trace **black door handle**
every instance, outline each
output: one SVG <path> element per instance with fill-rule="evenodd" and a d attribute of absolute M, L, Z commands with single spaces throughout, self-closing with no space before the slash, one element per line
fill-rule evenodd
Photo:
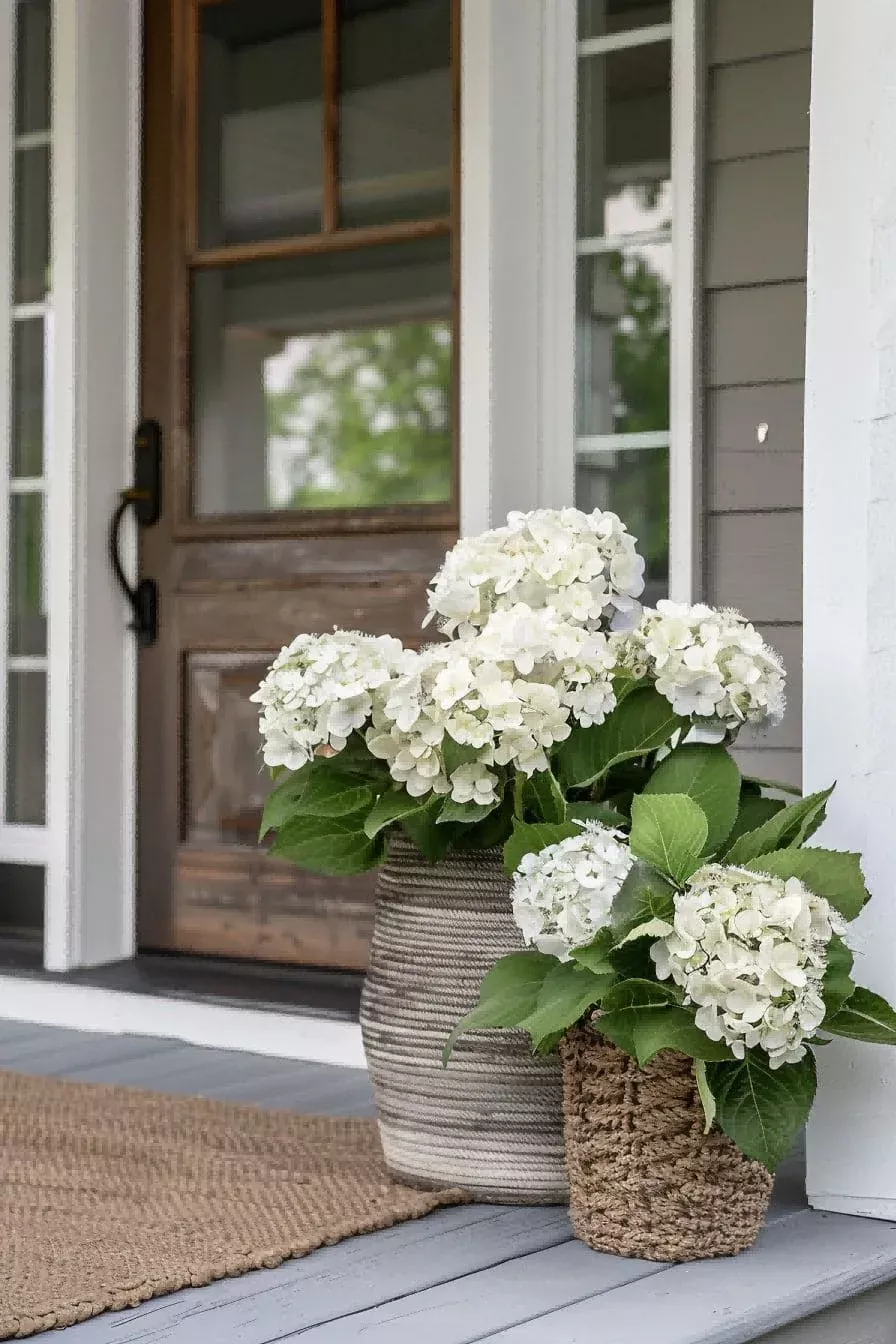
<path fill-rule="evenodd" d="M 138 525 L 151 526 L 157 522 L 161 511 L 161 429 L 157 421 L 145 420 L 138 426 L 134 441 L 134 486 L 120 492 L 119 502 L 112 516 L 109 535 L 109 554 L 114 574 L 134 613 L 129 628 L 135 631 L 140 647 L 148 647 L 156 642 L 158 631 L 158 593 L 155 581 L 147 578 L 139 580 L 136 587 L 131 587 L 121 565 L 119 547 L 121 523 L 129 506 L 133 506 Z"/>

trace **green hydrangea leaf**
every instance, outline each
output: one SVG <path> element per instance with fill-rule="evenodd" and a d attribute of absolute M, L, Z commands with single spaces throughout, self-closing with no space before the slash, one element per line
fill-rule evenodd
<path fill-rule="evenodd" d="M 679 1003 L 680 994 L 675 988 L 647 979 L 620 979 L 607 990 L 602 999 L 600 1015 L 595 1024 L 597 1029 L 627 1053 L 637 1058 L 637 1049 L 634 1033 L 638 1022 L 644 1019 L 649 1012 Z"/>
<path fill-rule="evenodd" d="M 609 954 L 614 942 L 615 934 L 611 928 L 602 928 L 590 944 L 571 950 L 571 959 L 596 974 L 604 975 L 610 972 L 616 979 L 616 972 L 609 958 Z"/>
<path fill-rule="evenodd" d="M 734 825 L 728 839 L 729 849 L 743 835 L 760 827 L 772 818 L 786 806 L 783 800 L 764 797 L 744 787 L 741 793 L 739 809 Z"/>
<path fill-rule="evenodd" d="M 834 1017 L 852 996 L 856 987 L 851 975 L 854 961 L 853 953 L 840 936 L 834 935 L 829 942 L 827 950 L 827 965 L 823 981 L 823 997 L 828 1018 Z"/>
<path fill-rule="evenodd" d="M 340 771 L 337 757 L 316 760 L 302 795 L 300 806 L 303 815 L 338 817 L 369 810 L 376 801 L 377 792 L 373 784 L 356 775 Z"/>
<path fill-rule="evenodd" d="M 702 1061 L 724 1061 L 732 1058 L 730 1048 L 723 1042 L 713 1042 L 694 1024 L 694 1010 L 671 1004 L 646 1009 L 636 1013 L 630 1030 L 637 1062 L 643 1067 L 663 1050 L 670 1049 Z M 602 1017 L 599 1023 L 600 1029 L 604 1029 Z"/>
<path fill-rule="evenodd" d="M 882 997 L 862 987 L 858 987 L 835 1015 L 825 1020 L 824 1030 L 838 1036 L 873 1043 L 896 1045 L 896 1012 Z"/>
<path fill-rule="evenodd" d="M 708 824 L 702 809 L 691 797 L 681 794 L 643 794 L 633 799 L 630 844 L 633 853 L 679 884 L 683 884 L 702 863 L 708 835 Z"/>
<path fill-rule="evenodd" d="M 537 1052 L 546 1038 L 554 1038 L 578 1022 L 588 1009 L 598 1004 L 615 979 L 612 970 L 602 974 L 595 974 L 584 966 L 569 962 L 555 964 L 545 977 L 540 988 L 535 1008 L 519 1025 L 531 1035 L 533 1047 Z"/>
<path fill-rule="evenodd" d="M 373 869 L 381 859 L 383 851 L 382 835 L 372 840 L 363 830 L 365 812 L 359 812 L 345 816 L 302 815 L 285 824 L 279 832 L 270 853 L 310 870 L 327 875 L 350 875 Z"/>
<path fill-rule="evenodd" d="M 808 796 L 783 808 L 754 830 L 741 834 L 725 854 L 725 863 L 742 866 L 755 857 L 787 847 L 798 847 L 815 832 L 824 820 L 827 801 L 834 789 L 830 788 Z"/>
<path fill-rule="evenodd" d="M 854 853 L 809 848 L 805 849 L 785 849 L 759 855 L 750 859 L 744 866 L 751 870 L 784 878 L 797 877 L 816 895 L 825 897 L 847 920 L 854 920 L 870 897 L 861 868 L 860 855 Z"/>
<path fill-rule="evenodd" d="M 541 770 L 525 780 L 524 793 L 524 804 L 534 813 L 540 821 L 553 824 L 562 823 L 566 820 L 567 808 L 564 796 L 556 779 L 550 770 Z"/>
<path fill-rule="evenodd" d="M 674 886 L 654 868 L 643 861 L 636 860 L 613 900 L 610 912 L 610 919 L 617 946 L 621 944 L 634 929 L 654 919 L 670 922 L 674 914 Z"/>
<path fill-rule="evenodd" d="M 308 763 L 295 772 L 289 772 L 281 778 L 265 802 L 259 834 L 259 841 L 272 830 L 278 830 L 301 810 L 301 799 L 309 780 L 312 763 Z"/>
<path fill-rule="evenodd" d="M 708 831 L 704 849 L 710 854 L 715 854 L 730 834 L 738 813 L 741 783 L 738 767 L 723 745 L 692 743 L 677 747 L 659 764 L 646 784 L 644 792 L 648 794 L 671 794 L 688 796 L 698 805 L 706 818 Z"/>
<path fill-rule="evenodd" d="M 707 1080 L 717 1106 L 716 1118 L 721 1128 L 747 1156 L 773 1171 L 789 1153 L 810 1112 L 816 1089 L 815 1060 L 810 1050 L 798 1063 L 771 1069 L 766 1055 L 759 1050 L 747 1051 L 744 1060 L 707 1064 Z"/>
<path fill-rule="evenodd" d="M 424 809 L 405 815 L 400 821 L 401 828 L 412 842 L 429 861 L 433 863 L 441 861 L 456 841 L 461 828 L 448 825 L 438 825 L 438 818 L 443 802 L 443 797 L 435 795 L 428 795 Z"/>
<path fill-rule="evenodd" d="M 605 775 L 614 764 L 644 755 L 664 745 L 686 721 L 674 713 L 669 702 L 650 686 L 642 686 L 632 690 L 601 724 L 585 728 L 575 728 L 557 750 L 556 759 L 562 785 L 566 789 L 590 786 Z"/>
<path fill-rule="evenodd" d="M 443 1064 L 447 1064 L 458 1037 L 467 1031 L 491 1028 L 510 1028 L 518 1026 L 536 1010 L 540 990 L 545 978 L 558 964 L 555 958 L 533 951 L 520 951 L 501 958 L 487 974 L 481 983 L 478 1002 L 457 1024 L 449 1036 L 443 1051 Z"/>
<path fill-rule="evenodd" d="M 418 813 L 425 811 L 430 804 L 432 798 L 428 795 L 416 798 L 409 795 L 403 785 L 396 785 L 380 796 L 367 815 L 364 825 L 364 831 L 372 839 L 383 830 Z"/>

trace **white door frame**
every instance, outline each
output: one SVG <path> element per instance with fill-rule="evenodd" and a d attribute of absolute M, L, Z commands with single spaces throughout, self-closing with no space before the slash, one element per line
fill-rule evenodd
<path fill-rule="evenodd" d="M 131 958 L 136 951 L 136 650 L 125 604 L 112 579 L 106 550 L 109 517 L 131 474 L 131 440 L 138 413 L 142 0 L 55 0 L 53 93 L 54 155 L 52 268 L 56 347 L 52 380 L 53 486 L 49 502 L 50 685 L 45 967 L 56 972 Z M 576 11 L 576 0 L 462 0 L 461 235 L 461 524 L 467 533 L 495 524 L 512 508 L 563 506 L 573 498 Z M 672 568 L 677 597 L 689 597 L 696 545 L 692 443 L 696 425 L 696 250 L 698 0 L 674 0 L 676 102 L 673 106 L 678 304 L 672 431 L 680 446 L 673 467 Z M 262 1048 L 271 1015 L 250 1013 L 260 1044 L 250 1047 L 249 1017 L 214 1027 L 208 1014 L 240 1012 L 201 1005 L 200 1022 L 189 1005 L 160 1018 L 164 1000 L 61 985 L 30 985 L 0 975 L 0 1014 L 47 1022 L 170 1033 L 205 1043 L 225 1043 L 231 1029 L 245 1048 Z M 296 1038 L 297 1057 L 360 1063 L 358 1036 L 322 1041 L 309 1018 Z M 126 569 L 135 568 L 136 537 L 125 531 Z M 278 1035 L 279 1053 L 291 1053 L 285 1036 Z"/>

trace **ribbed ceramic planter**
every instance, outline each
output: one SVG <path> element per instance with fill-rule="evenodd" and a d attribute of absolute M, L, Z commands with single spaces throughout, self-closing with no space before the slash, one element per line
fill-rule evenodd
<path fill-rule="evenodd" d="M 564 1077 L 564 1117 L 571 1217 L 575 1235 L 595 1249 L 623 1256 L 675 1262 L 733 1255 L 752 1245 L 761 1229 L 770 1199 L 773 1179 L 765 1167 L 746 1158 L 727 1136 L 716 1128 L 707 1136 L 691 1060 L 676 1052 L 663 1051 L 642 1071 L 633 1059 L 586 1026 L 570 1031 L 561 1043 Z"/>
<path fill-rule="evenodd" d="M 480 1031 L 460 1037 L 447 1069 L 440 1063 L 444 1044 L 454 1025 L 476 1003 L 481 979 L 498 958 L 523 946 L 510 912 L 509 885 L 499 850 L 455 854 L 433 866 L 402 836 L 395 836 L 379 876 L 377 909 L 370 961 L 361 1006 L 362 1034 L 377 1105 L 381 1138 L 388 1167 L 397 1178 L 422 1187 L 461 1185 L 485 1203 L 566 1203 L 567 1189 L 563 1158 L 561 1069 L 557 1058 L 534 1058 L 527 1038 L 522 1032 Z"/>

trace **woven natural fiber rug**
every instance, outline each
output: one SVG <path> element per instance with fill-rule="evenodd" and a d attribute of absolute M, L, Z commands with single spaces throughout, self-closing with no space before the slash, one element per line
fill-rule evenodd
<path fill-rule="evenodd" d="M 219 1102 L 0 1072 L 0 1339 L 17 1338 L 80 1321 L 105 1311 L 136 1305 L 152 1297 L 281 1262 L 354 1235 L 390 1226 L 466 1199 L 462 1191 L 421 1192 L 400 1185 L 386 1175 L 374 1121 L 308 1116 Z"/>

